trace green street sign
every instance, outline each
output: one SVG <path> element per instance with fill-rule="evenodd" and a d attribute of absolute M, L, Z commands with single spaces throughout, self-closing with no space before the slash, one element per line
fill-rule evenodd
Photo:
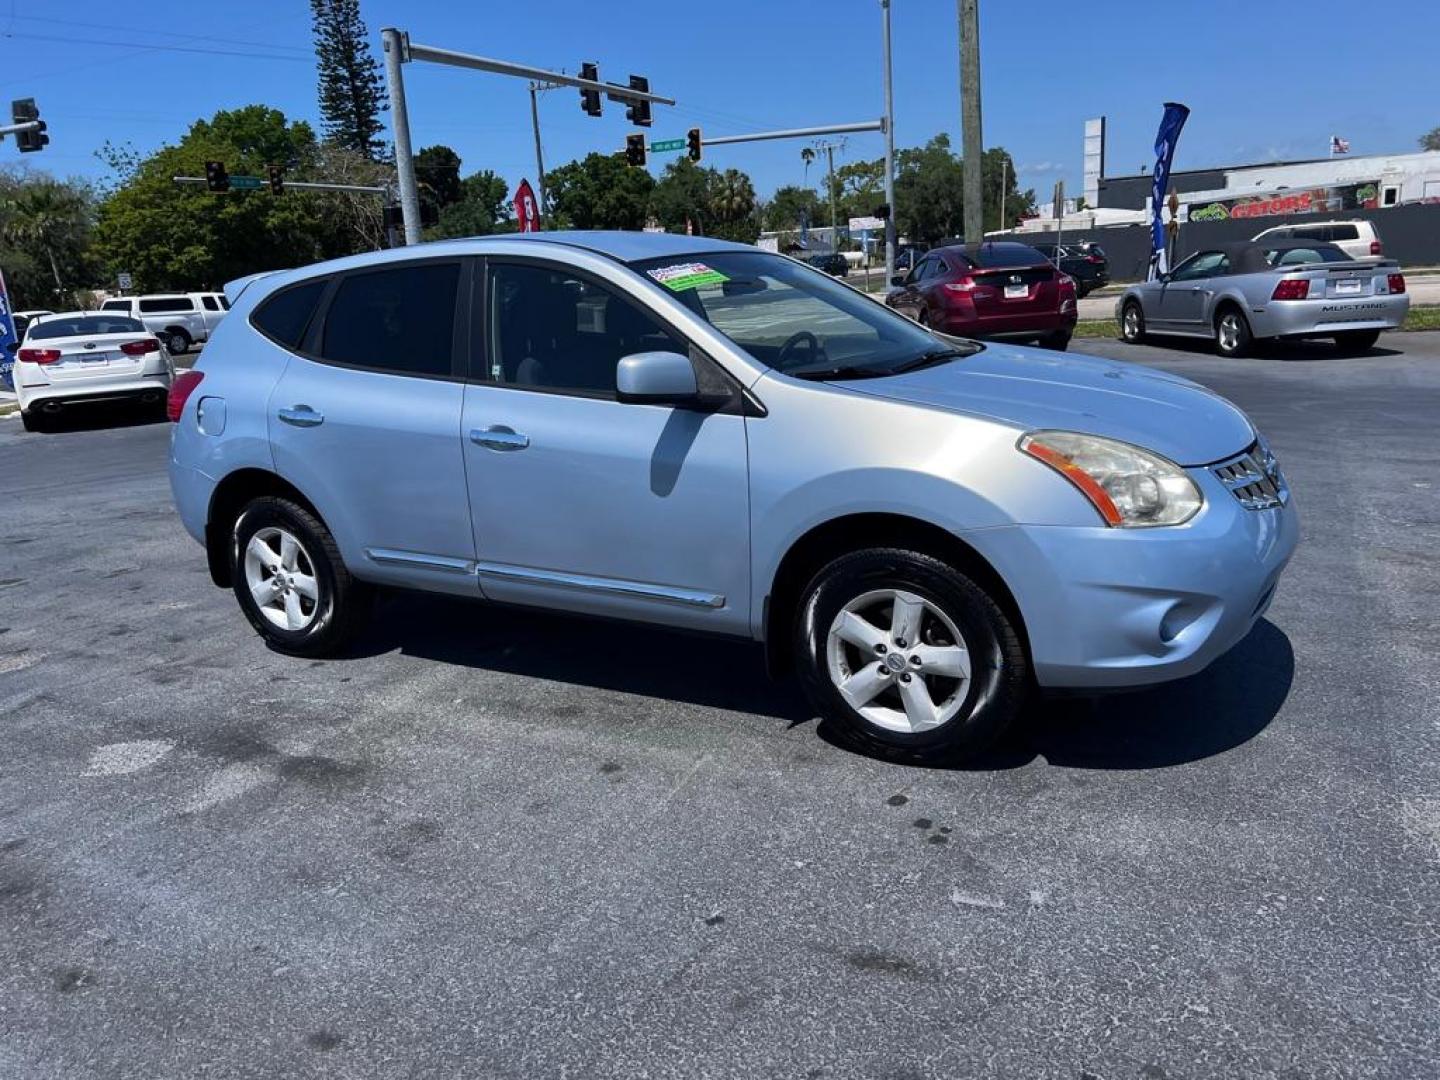
<path fill-rule="evenodd" d="M 233 175 L 229 177 L 230 190 L 254 190 L 262 188 L 266 182 L 262 178 L 242 175 Z"/>
<path fill-rule="evenodd" d="M 672 139 L 652 142 L 649 147 L 650 152 L 661 152 L 681 150 L 686 148 L 686 141 L 683 139 Z"/>

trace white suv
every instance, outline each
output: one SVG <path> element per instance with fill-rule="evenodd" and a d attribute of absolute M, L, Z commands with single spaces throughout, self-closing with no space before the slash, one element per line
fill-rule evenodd
<path fill-rule="evenodd" d="M 179 355 L 188 351 L 193 344 L 205 342 L 226 311 L 224 298 L 216 293 L 192 293 L 119 297 L 104 301 L 100 310 L 121 313 L 140 320 L 146 328 L 158 336 L 172 355 Z"/>
<path fill-rule="evenodd" d="M 1253 241 L 1291 239 L 1330 243 L 1335 244 L 1354 260 L 1371 261 L 1383 258 L 1383 245 L 1375 226 L 1372 222 L 1361 219 L 1346 221 L 1336 221 L 1286 225 L 1265 230 L 1253 237 Z"/>

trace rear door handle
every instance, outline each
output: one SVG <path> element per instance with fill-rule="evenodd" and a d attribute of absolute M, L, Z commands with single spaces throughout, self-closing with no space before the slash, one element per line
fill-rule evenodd
<path fill-rule="evenodd" d="M 530 442 L 529 437 L 504 426 L 497 425 L 482 429 L 472 429 L 469 436 L 472 442 L 495 451 L 513 451 L 527 448 Z"/>
<path fill-rule="evenodd" d="M 314 427 L 320 425 L 324 418 L 322 414 L 303 404 L 299 404 L 288 408 L 282 408 L 278 410 L 277 416 L 282 422 L 299 427 Z"/>

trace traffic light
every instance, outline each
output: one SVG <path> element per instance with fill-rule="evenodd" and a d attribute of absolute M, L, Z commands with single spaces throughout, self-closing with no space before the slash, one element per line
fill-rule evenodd
<path fill-rule="evenodd" d="M 583 111 L 590 116 L 601 116 L 603 107 L 599 90 L 587 88 L 581 88 L 580 93 Z M 585 62 L 581 64 L 580 78 L 592 81 L 598 81 L 599 77 L 598 66 L 595 62 Z"/>
<path fill-rule="evenodd" d="M 646 136 L 642 133 L 637 133 L 626 136 L 625 156 L 627 165 L 637 167 L 644 167 L 646 163 Z"/>
<path fill-rule="evenodd" d="M 634 101 L 629 104 L 626 111 L 626 117 L 633 125 L 649 127 L 652 123 L 651 102 L 646 101 Z M 648 93 L 649 89 L 648 78 L 642 76 L 632 75 L 628 78 L 630 89 Z"/>
<path fill-rule="evenodd" d="M 702 150 L 701 128 L 690 128 L 687 134 L 687 154 L 690 160 L 697 162 L 701 160 Z"/>
<path fill-rule="evenodd" d="M 886 221 L 889 218 L 891 209 L 889 204 L 881 204 L 874 209 L 873 216 Z"/>
<path fill-rule="evenodd" d="M 401 206 L 397 204 L 384 205 L 382 212 L 382 226 L 387 229 L 403 229 L 403 211 Z"/>
<path fill-rule="evenodd" d="M 270 187 L 273 194 L 277 196 L 283 194 L 284 188 L 284 167 L 277 165 L 267 165 L 267 171 Z"/>
<path fill-rule="evenodd" d="M 38 122 L 38 127 L 28 130 L 15 133 L 17 146 L 20 152 L 34 152 L 40 150 L 51 141 L 46 133 L 47 127 L 46 123 L 40 119 L 40 114 L 33 98 L 12 100 L 12 119 L 15 124 Z"/>
<path fill-rule="evenodd" d="M 208 191 L 218 193 L 224 193 L 230 190 L 230 178 L 223 162 L 217 161 L 205 161 L 205 168 L 206 179 Z"/>

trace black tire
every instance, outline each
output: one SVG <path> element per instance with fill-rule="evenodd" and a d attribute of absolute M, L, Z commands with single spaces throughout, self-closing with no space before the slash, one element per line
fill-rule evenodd
<path fill-rule="evenodd" d="M 922 307 L 916 315 L 916 321 L 919 326 L 929 329 L 929 320 L 927 311 Z"/>
<path fill-rule="evenodd" d="M 1380 330 L 1368 330 L 1364 331 L 1353 331 L 1337 333 L 1334 338 L 1337 348 L 1343 351 L 1366 352 L 1375 346 L 1380 337 Z"/>
<path fill-rule="evenodd" d="M 992 744 L 1018 715 L 1030 684 L 1028 659 L 1015 626 L 993 599 L 974 581 L 942 561 L 914 551 L 886 548 L 863 550 L 837 559 L 815 575 L 804 591 L 794 627 L 793 646 L 800 678 L 807 696 L 831 731 L 841 740 L 865 752 L 909 760 L 952 761 L 975 756 Z M 936 727 L 919 732 L 892 730 L 866 718 L 844 698 L 829 674 L 829 630 L 844 606 L 874 590 L 903 589 L 939 609 L 958 629 L 969 652 L 970 679 L 927 683 L 927 693 L 933 704 L 935 692 L 964 696 L 952 718 Z M 876 702 L 899 701 L 899 687 L 893 684 L 874 698 Z M 928 633 L 946 631 L 938 619 L 927 613 Z M 889 638 L 897 653 L 901 647 L 893 636 Z"/>
<path fill-rule="evenodd" d="M 1039 337 L 1037 344 L 1042 348 L 1057 351 L 1065 351 L 1070 343 L 1073 335 L 1071 331 L 1059 331 Z"/>
<path fill-rule="evenodd" d="M 1227 304 L 1216 313 L 1214 329 L 1216 350 L 1222 357 L 1236 358 L 1245 356 L 1253 346 L 1254 340 L 1246 315 L 1234 304 Z M 1233 319 L 1233 337 L 1230 331 L 1228 320 Z"/>
<path fill-rule="evenodd" d="M 40 432 L 45 430 L 45 425 L 40 412 L 36 411 L 25 411 L 21 410 L 21 419 L 24 430 L 28 432 Z"/>
<path fill-rule="evenodd" d="M 181 355 L 189 351 L 193 342 L 190 336 L 185 330 L 177 328 L 166 331 L 165 337 L 166 349 L 172 356 Z"/>
<path fill-rule="evenodd" d="M 248 503 L 235 521 L 230 554 L 233 589 L 242 610 L 257 632 L 277 651 L 298 656 L 326 656 L 338 654 L 368 618 L 373 589 L 353 577 L 345 566 L 332 536 L 324 524 L 307 509 L 285 498 L 263 497 Z M 247 582 L 245 551 L 256 533 L 270 528 L 287 531 L 299 541 L 304 562 L 309 562 L 317 593 L 308 625 L 293 631 L 278 626 L 262 613 Z"/>
<path fill-rule="evenodd" d="M 1146 339 L 1145 323 L 1143 309 L 1138 301 L 1132 300 L 1126 302 L 1122 310 L 1120 325 L 1120 338 L 1128 344 L 1142 344 Z M 1130 318 L 1133 314 L 1133 322 Z"/>

